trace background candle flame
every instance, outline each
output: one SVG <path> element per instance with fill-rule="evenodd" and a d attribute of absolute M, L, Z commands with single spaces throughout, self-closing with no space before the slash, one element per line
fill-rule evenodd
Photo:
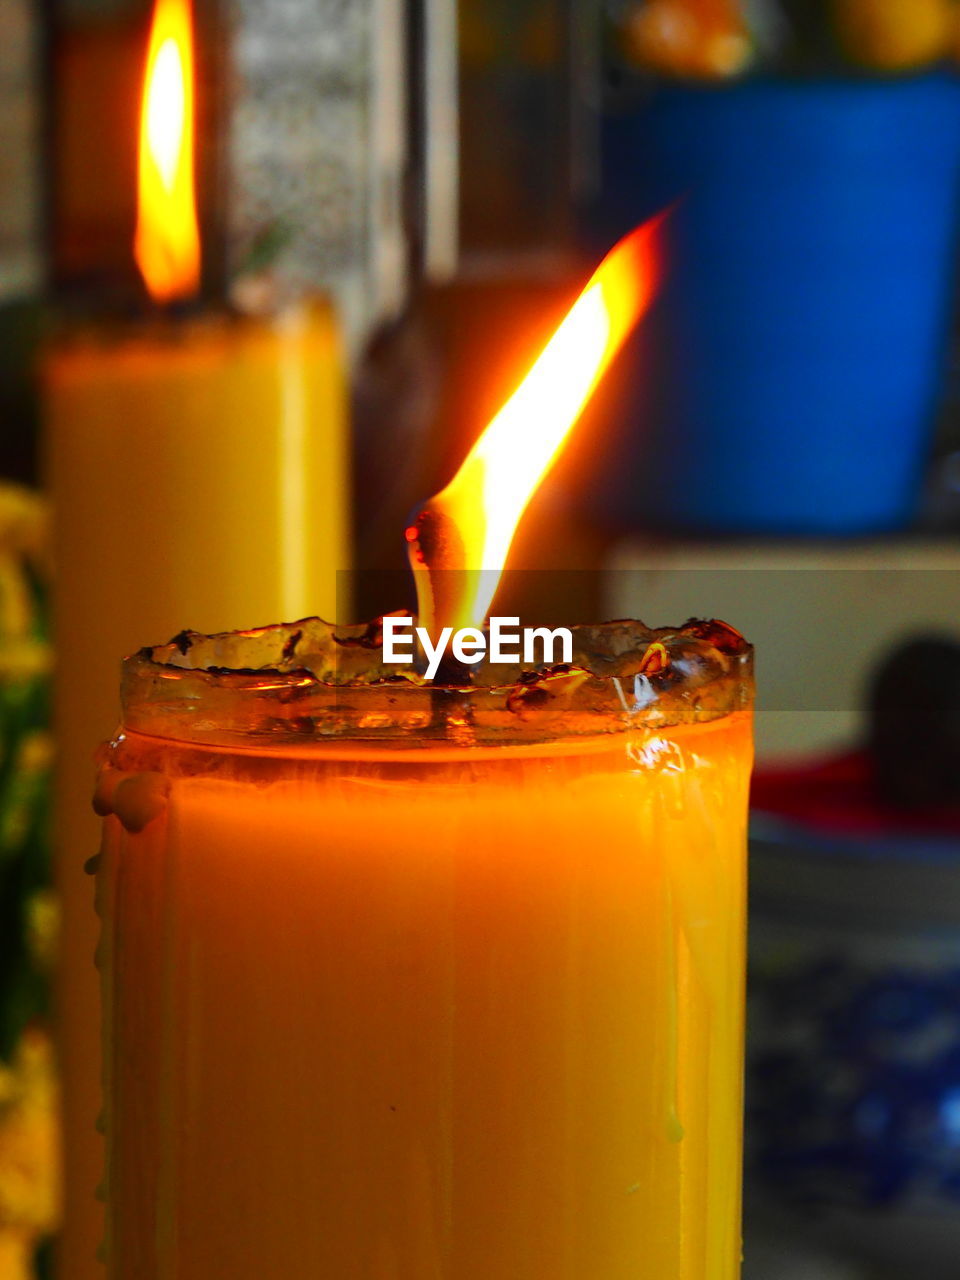
<path fill-rule="evenodd" d="M 600 265 L 519 387 L 485 429 L 448 486 L 420 507 L 405 534 L 416 583 L 420 624 L 434 635 L 444 626 L 480 626 L 489 612 L 517 525 L 531 498 L 558 455 L 597 384 L 654 295 L 659 275 L 659 237 L 662 215 L 631 232 L 614 247 Z"/>
<path fill-rule="evenodd" d="M 200 252 L 194 181 L 194 68 L 191 0 L 156 0 L 146 64 L 140 131 L 138 174 L 138 217 L 135 241 L 135 257 L 149 292 L 156 301 L 167 302 L 195 294 L 199 288 Z"/>

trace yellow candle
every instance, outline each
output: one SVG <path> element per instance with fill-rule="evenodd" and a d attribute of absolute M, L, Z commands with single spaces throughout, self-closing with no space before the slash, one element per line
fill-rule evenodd
<path fill-rule="evenodd" d="M 92 958 L 96 934 L 90 894 L 81 870 L 98 837 L 89 805 L 92 744 L 113 730 L 118 709 L 114 694 L 118 661 L 148 634 L 172 634 L 186 623 L 218 630 L 336 609 L 336 571 L 347 567 L 345 377 L 335 325 L 324 304 L 301 305 L 269 320 L 197 311 L 202 259 L 194 190 L 194 59 L 191 0 L 156 0 L 145 64 L 138 172 L 138 218 L 132 252 L 155 306 L 174 308 L 135 325 L 93 328 L 60 343 L 45 362 L 47 446 L 55 522 L 57 662 L 56 721 L 59 762 L 56 801 L 56 876 L 64 911 L 58 994 L 65 1128 L 65 1218 L 60 1259 L 65 1280 L 96 1280 L 104 1217 L 93 1196 L 104 1172 L 102 1144 L 94 1129 L 100 1105 L 99 1004 Z"/>
<path fill-rule="evenodd" d="M 66 1211 L 63 1252 L 70 1279 L 98 1275 L 95 1256 L 102 1234 L 102 1212 L 93 1199 L 102 1175 L 102 1143 L 94 1130 L 100 1103 L 97 984 L 91 963 L 96 936 L 90 888 L 81 870 L 99 838 L 88 798 L 93 774 L 92 744 L 110 735 L 117 721 L 116 677 L 121 657 L 137 647 L 145 634 L 173 635 L 188 619 L 212 630 L 253 625 L 277 617 L 296 618 L 322 608 L 335 613 L 336 572 L 348 564 L 346 494 L 347 459 L 345 382 L 337 334 L 328 309 L 315 305 L 271 322 L 216 317 L 64 342 L 50 354 L 45 367 L 47 443 L 57 570 L 55 601 L 57 644 L 56 711 L 58 762 L 56 805 L 57 882 L 64 913 L 58 1002 L 63 1063 Z"/>
<path fill-rule="evenodd" d="M 621 625 L 598 665 L 615 680 L 580 669 L 502 690 L 433 691 L 401 682 L 328 684 L 336 655 L 311 660 L 293 628 L 164 649 L 127 663 L 125 732 L 105 755 L 98 797 L 106 821 L 98 884 L 105 1007 L 110 1280 L 261 1280 L 267 1276 L 466 1280 L 729 1280 L 738 1274 L 745 823 L 751 746 L 748 647 L 727 631 L 637 632 L 625 649 Z M 232 662 L 262 676 L 187 669 Z"/>

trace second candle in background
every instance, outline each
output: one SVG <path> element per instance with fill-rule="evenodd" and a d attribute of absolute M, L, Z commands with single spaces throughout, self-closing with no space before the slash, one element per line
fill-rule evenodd
<path fill-rule="evenodd" d="M 113 734 L 118 714 L 116 689 L 120 658 L 152 634 L 171 635 L 186 623 L 213 630 L 249 627 L 278 616 L 293 619 L 320 610 L 335 614 L 336 570 L 347 567 L 346 498 L 346 392 L 337 336 L 328 310 L 314 307 L 273 322 L 219 319 L 99 341 L 91 336 L 52 352 L 46 368 L 47 449 L 55 517 L 58 782 L 56 820 L 57 883 L 64 909 L 59 1001 L 66 1122 L 67 1213 L 65 1254 L 78 1280 L 84 1280 L 100 1239 L 93 1194 L 101 1175 L 102 1158 L 94 1127 L 99 1101 L 99 1011 L 93 957 L 97 934 L 90 885 L 81 868 L 98 843 L 98 831 L 89 800 L 95 743 Z M 82 1223 L 74 1241 L 71 1210 Z"/>
<path fill-rule="evenodd" d="M 197 300 L 202 246 L 197 235 L 193 180 L 193 59 L 190 5 L 184 0 L 158 0 L 147 58 L 142 120 L 136 260 L 153 301 L 153 314 L 119 320 L 88 318 L 51 347 L 44 366 L 47 465 L 55 522 L 57 683 L 56 879 L 63 912 L 58 999 L 65 1133 L 65 1219 L 60 1255 L 62 1274 L 72 1280 L 96 1280 L 104 1217 L 94 1195 L 103 1175 L 103 1145 L 95 1130 L 101 1097 L 99 985 L 93 964 L 97 933 L 91 886 L 82 866 L 97 846 L 98 828 L 89 803 L 95 744 L 112 735 L 118 720 L 117 681 L 120 659 L 152 635 L 171 635 L 185 625 L 214 630 L 251 627 L 273 619 L 336 612 L 336 573 L 348 567 L 346 387 L 338 330 L 324 302 L 299 303 L 274 316 L 253 318 L 201 307 Z"/>

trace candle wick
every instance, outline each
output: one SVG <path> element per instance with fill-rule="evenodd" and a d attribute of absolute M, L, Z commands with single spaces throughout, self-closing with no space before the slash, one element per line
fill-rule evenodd
<path fill-rule="evenodd" d="M 433 640 L 437 639 L 443 627 L 451 624 L 464 597 L 464 576 L 467 571 L 465 544 L 456 522 L 433 499 L 413 512 L 406 530 L 409 563 L 414 576 L 417 595 L 418 620 Z"/>

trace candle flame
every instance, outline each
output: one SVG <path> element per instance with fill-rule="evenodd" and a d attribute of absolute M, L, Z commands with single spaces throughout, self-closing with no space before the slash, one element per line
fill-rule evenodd
<path fill-rule="evenodd" d="M 659 278 L 658 235 L 663 217 L 658 217 L 629 233 L 606 256 L 517 390 L 490 422 L 447 487 L 421 506 L 406 533 L 410 562 L 416 582 L 420 623 L 434 636 L 443 627 L 481 626 L 488 614 L 518 524 L 530 500 L 556 458 L 599 381 L 654 294 Z"/>
<path fill-rule="evenodd" d="M 199 285 L 200 249 L 194 182 L 194 74 L 191 0 L 156 0 L 148 49 L 141 116 L 138 173 L 138 216 L 135 241 L 135 258 L 151 296 L 161 303 L 196 294 Z"/>

